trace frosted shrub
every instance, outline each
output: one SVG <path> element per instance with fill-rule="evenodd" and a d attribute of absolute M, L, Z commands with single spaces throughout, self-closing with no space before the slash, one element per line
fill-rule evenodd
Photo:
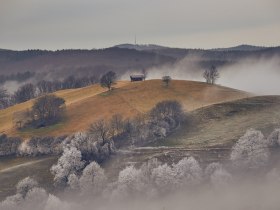
<path fill-rule="evenodd" d="M 81 159 L 81 152 L 79 151 L 74 147 L 67 148 L 66 146 L 62 155 L 58 160 L 57 164 L 52 166 L 51 171 L 51 172 L 54 176 L 54 183 L 56 186 L 65 187 L 68 181 L 68 176 L 69 176 L 76 173 L 82 169 L 84 165 L 84 163 Z"/>
<path fill-rule="evenodd" d="M 104 171 L 96 162 L 92 162 L 84 169 L 82 175 L 79 180 L 79 184 L 82 192 L 84 193 L 97 194 L 101 193 L 106 183 L 106 177 Z"/>
<path fill-rule="evenodd" d="M 236 167 L 243 168 L 258 168 L 265 165 L 267 162 L 269 158 L 269 151 L 267 146 L 267 142 L 264 138 L 263 134 L 259 131 L 253 130 L 255 129 L 251 129 L 247 131 L 245 135 L 240 138 L 233 148 L 232 151 L 230 158 L 233 163 Z"/>
<path fill-rule="evenodd" d="M 178 186 L 191 185 L 199 184 L 201 182 L 202 178 L 202 174 L 203 174 L 198 162 L 192 157 L 185 157 L 184 159 L 180 160 L 177 164 L 173 165 L 173 169 L 175 174 L 175 179 L 178 185 Z"/>
<path fill-rule="evenodd" d="M 267 142 L 268 140 L 268 145 L 272 147 L 279 146 L 280 146 L 280 129 L 275 129 L 268 137 Z"/>

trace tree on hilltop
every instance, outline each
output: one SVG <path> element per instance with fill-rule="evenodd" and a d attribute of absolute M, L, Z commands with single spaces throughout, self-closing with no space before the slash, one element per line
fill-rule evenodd
<path fill-rule="evenodd" d="M 203 74 L 203 76 L 206 81 L 206 83 L 211 84 L 215 84 L 220 75 L 219 74 L 219 73 L 217 69 L 213 64 L 210 68 L 211 69 L 206 69 Z"/>
<path fill-rule="evenodd" d="M 101 87 L 108 88 L 109 92 L 111 90 L 113 85 L 115 84 L 116 78 L 116 73 L 112 71 L 110 71 L 108 72 L 101 77 L 100 82 Z"/>

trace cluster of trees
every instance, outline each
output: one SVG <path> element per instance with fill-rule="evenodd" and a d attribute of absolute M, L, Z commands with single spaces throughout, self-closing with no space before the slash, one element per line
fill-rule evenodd
<path fill-rule="evenodd" d="M 125 119 L 120 115 L 114 115 L 109 122 L 102 120 L 93 123 L 89 128 L 87 133 L 78 133 L 67 138 L 65 136 L 59 137 L 34 137 L 27 141 L 23 141 L 19 138 L 12 138 L 5 135 L 0 135 L 0 156 L 17 154 L 18 155 L 29 155 L 33 156 L 51 154 L 61 154 L 65 145 L 74 145 L 82 154 L 84 160 L 94 160 L 100 163 L 114 153 L 116 144 L 117 147 L 135 145 L 144 145 L 152 141 L 166 137 L 171 132 L 179 126 L 185 119 L 185 114 L 180 104 L 176 101 L 164 101 L 159 103 L 146 115 L 139 115 L 132 119 Z M 60 98 L 50 95 L 37 99 L 33 107 L 33 111 L 29 112 L 36 118 L 27 125 L 42 126 L 43 121 L 45 123 L 57 113 L 61 114 Z M 53 101 L 57 106 L 48 107 Z M 50 122 L 54 122 L 52 119 Z"/>
<path fill-rule="evenodd" d="M 80 151 L 75 148 L 66 148 L 58 163 L 51 168 L 51 170 L 54 175 L 54 182 L 56 187 L 70 190 L 75 192 L 77 196 L 90 195 L 94 196 L 101 195 L 105 195 L 105 197 L 118 198 L 116 199 L 144 195 L 151 197 L 177 191 L 200 185 L 206 181 L 208 181 L 214 186 L 224 186 L 230 183 L 232 180 L 231 174 L 227 171 L 223 165 L 219 163 L 211 163 L 203 170 L 197 160 L 192 157 L 185 157 L 178 162 L 170 165 L 166 163 L 162 163 L 157 159 L 152 159 L 144 163 L 138 167 L 132 165 L 128 166 L 119 172 L 117 180 L 112 183 L 107 177 L 101 166 L 96 161 L 88 162 L 82 161 L 82 156 Z"/>
<path fill-rule="evenodd" d="M 135 117 L 131 119 L 125 119 L 120 115 L 114 115 L 109 122 L 103 121 L 105 120 L 100 120 L 90 125 L 89 132 L 90 133 L 95 135 L 97 139 L 99 139 L 105 142 L 109 139 L 112 139 L 115 143 L 117 147 L 128 145 L 144 145 L 148 143 L 157 139 L 163 138 L 179 127 L 182 122 L 186 120 L 185 113 L 180 103 L 176 101 L 170 100 L 160 102 L 147 114 L 140 114 Z"/>
<path fill-rule="evenodd" d="M 67 183 L 65 187 L 67 193 L 71 192 L 75 193 L 75 198 L 83 198 L 80 202 L 88 199 L 91 201 L 104 198 L 106 202 L 111 201 L 142 196 L 150 198 L 156 198 L 167 193 L 177 192 L 179 190 L 193 189 L 193 187 L 198 186 L 205 180 L 215 177 L 215 181 L 224 183 L 224 181 L 230 179 L 230 174 L 219 164 L 215 164 L 209 165 L 204 171 L 200 166 L 198 162 L 192 157 L 186 157 L 176 163 L 170 165 L 161 163 L 157 159 L 153 159 L 143 164 L 138 169 L 134 166 L 128 166 L 120 171 L 116 181 L 110 181 L 106 176 L 105 172 L 99 164 L 93 161 L 93 162 L 86 164 L 80 161 L 81 155 L 77 150 L 72 149 L 72 151 L 68 151 L 68 155 L 58 161 L 62 165 L 67 166 L 67 170 L 64 175 L 68 174 Z M 48 193 L 44 189 L 39 187 L 38 183 L 34 179 L 27 177 L 18 183 L 16 187 L 16 194 L 8 197 L 0 203 L 0 207 L 4 210 L 13 209 L 20 209 L 24 210 L 31 209 L 42 209 L 46 210 L 63 209 L 74 209 L 82 207 L 71 202 L 67 203 L 62 201 L 57 197 Z M 67 161 L 64 165 L 63 161 Z"/>
<path fill-rule="evenodd" d="M 114 142 L 111 140 L 104 141 L 101 139 L 97 139 L 94 134 L 84 133 L 77 133 L 67 138 L 63 142 L 63 152 L 62 156 L 58 160 L 57 164 L 52 166 L 51 171 L 54 176 L 54 185 L 60 188 L 65 188 L 69 182 L 73 184 L 73 180 L 75 177 L 84 167 L 86 165 L 93 161 L 102 162 L 108 158 L 115 153 L 115 149 Z"/>
<path fill-rule="evenodd" d="M 241 172 L 240 168 L 256 169 L 264 166 L 263 163 L 268 161 L 269 147 L 280 147 L 280 129 L 276 129 L 266 138 L 257 130 L 249 129 L 244 136 L 240 138 L 232 149 L 231 158 L 231 162 L 234 166 L 238 166 L 238 170 L 227 165 L 216 162 L 210 164 L 202 168 L 197 160 L 192 157 L 185 157 L 178 162 L 168 164 L 160 162 L 158 159 L 153 158 L 139 166 L 133 165 L 127 166 L 119 172 L 117 179 L 108 179 L 104 170 L 97 162 L 92 159 L 88 159 L 85 153 L 100 152 L 102 147 L 96 148 L 96 144 L 103 145 L 103 141 L 94 141 L 94 136 L 90 134 L 80 133 L 68 138 L 63 144 L 63 152 L 57 163 L 50 169 L 54 176 L 55 187 L 66 192 L 73 192 L 76 198 L 91 199 L 98 199 L 101 197 L 107 200 L 116 200 L 128 198 L 139 198 L 139 196 L 150 198 L 156 198 L 168 194 L 187 190 L 191 191 L 205 184 L 209 185 L 219 190 L 228 188 L 236 184 L 234 175 Z M 42 188 L 40 188 L 34 179 L 27 177 L 18 183 L 15 195 L 8 197 L 0 203 L 0 208 L 4 210 L 13 209 L 34 209 L 38 208 L 47 210 L 54 209 L 62 209 L 71 207 L 75 208 L 78 206 L 63 202 L 58 198 L 48 193 Z M 264 174 L 264 180 L 271 180 L 275 183 L 279 182 L 280 174 L 278 169 L 275 168 Z M 238 176 L 236 181 L 240 182 Z"/>
<path fill-rule="evenodd" d="M 4 201 L 0 203 L 0 208 L 3 210 L 22 210 L 37 209 L 50 210 L 61 209 L 65 209 L 69 206 L 60 201 L 60 199 L 53 195 L 48 193 L 46 190 L 40 187 L 37 181 L 29 177 L 27 177 L 19 182 L 16 187 L 16 194 L 12 196 L 8 197 Z"/>
<path fill-rule="evenodd" d="M 47 126 L 55 124 L 62 120 L 64 117 L 66 112 L 65 101 L 64 99 L 51 94 L 47 95 L 44 95 L 40 97 L 35 100 L 32 107 L 26 111 L 22 111 L 14 113 L 13 116 L 13 121 L 18 130 L 19 129 L 20 129 L 28 127 L 38 128 Z"/>
<path fill-rule="evenodd" d="M 0 134 L 0 156 L 1 156 L 17 155 L 18 154 L 20 145 L 21 145 L 22 141 L 20 138 L 16 137 L 8 137 L 8 136 L 4 134 Z"/>
<path fill-rule="evenodd" d="M 181 189 L 186 189 L 207 182 L 213 186 L 219 188 L 228 186 L 233 180 L 232 174 L 236 173 L 240 173 L 240 169 L 245 167 L 249 170 L 260 169 L 268 161 L 269 153 L 268 149 L 271 147 L 280 146 L 280 131 L 278 128 L 270 134 L 266 140 L 259 131 L 250 129 L 233 147 L 230 160 L 232 162 L 227 166 L 217 162 L 211 163 L 202 169 L 199 163 L 192 157 L 185 157 L 177 163 L 170 164 L 162 163 L 156 159 L 152 159 L 138 167 L 132 165 L 128 166 L 119 172 L 118 180 L 110 184 L 103 169 L 99 166 L 97 162 L 87 161 L 83 160 L 82 152 L 75 147 L 71 148 L 67 147 L 57 165 L 52 166 L 52 171 L 54 175 L 56 184 L 58 176 L 61 183 L 63 180 L 63 187 L 80 192 L 80 194 L 89 193 L 93 195 L 104 194 L 115 198 L 131 196 L 137 196 L 145 194 L 150 197 L 151 196 L 159 195 L 172 192 Z M 105 193 L 111 193 L 108 195 Z"/>
<path fill-rule="evenodd" d="M 65 100 L 62 98 L 58 97 L 54 95 L 44 95 L 36 100 L 33 105 L 30 114 L 31 120 L 31 124 L 35 127 L 44 127 L 49 125 L 54 124 L 61 120 L 63 118 L 65 111 Z"/>
<path fill-rule="evenodd" d="M 13 94 L 9 94 L 6 90 L 0 87 L 0 109 L 2 109 L 15 104 L 24 102 L 34 98 L 40 96 L 47 94 L 52 93 L 59 90 L 68 89 L 79 88 L 91 85 L 96 83 L 97 81 L 96 77 L 95 76 L 87 77 L 77 78 L 73 76 L 68 77 L 62 81 L 57 80 L 55 81 L 50 81 L 42 80 L 37 83 L 38 84 L 27 83 L 19 87 Z"/>
<path fill-rule="evenodd" d="M 21 141 L 21 143 L 19 146 L 16 154 L 20 156 L 31 156 L 50 155 L 59 155 L 62 153 L 63 149 L 62 143 L 66 138 L 66 136 L 54 137 L 47 136 L 45 137 L 32 137 L 30 140 L 26 141 Z"/>
<path fill-rule="evenodd" d="M 66 137 L 65 136 L 57 137 L 32 137 L 30 140 L 26 141 L 18 137 L 8 137 L 7 135 L 3 134 L 1 135 L 0 136 L 0 156 L 8 156 L 12 155 L 27 156 L 51 155 L 56 155 L 61 154 L 63 150 L 62 143 Z"/>

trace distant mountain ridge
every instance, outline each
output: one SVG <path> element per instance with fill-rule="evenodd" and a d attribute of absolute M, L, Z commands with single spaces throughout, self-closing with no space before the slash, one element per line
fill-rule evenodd
<path fill-rule="evenodd" d="M 113 46 L 115 47 L 124 49 L 133 49 L 141 51 L 145 50 L 148 51 L 158 50 L 167 49 L 172 49 L 191 50 L 195 50 L 197 49 L 185 48 L 175 48 L 158 45 L 152 44 L 121 44 Z M 221 51 L 255 51 L 265 49 L 270 47 L 261 46 L 257 46 L 251 45 L 244 44 L 240 45 L 231 47 L 223 48 L 203 49 L 202 50 Z"/>
<path fill-rule="evenodd" d="M 235 47 L 223 48 L 216 48 L 210 50 L 217 51 L 253 51 L 260 50 L 268 48 L 269 47 L 257 46 L 250 45 L 242 44 L 244 45 L 233 46 Z"/>

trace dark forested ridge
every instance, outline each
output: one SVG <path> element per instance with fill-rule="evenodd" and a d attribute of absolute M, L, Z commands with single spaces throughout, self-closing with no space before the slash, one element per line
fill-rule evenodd
<path fill-rule="evenodd" d="M 270 57 L 276 55 L 280 55 L 280 47 L 272 47 L 268 48 L 251 46 L 219 49 L 213 50 L 191 49 L 186 49 L 162 47 L 154 45 L 149 45 L 145 47 L 132 48 L 131 45 L 118 45 L 120 46 L 110 48 L 94 50 L 75 50 L 71 49 L 54 51 L 38 50 L 14 51 L 10 50 L 0 50 L 0 74 L 7 74 L 30 71 L 31 72 L 52 74 L 54 78 L 72 75 L 72 74 L 83 76 L 89 73 L 100 74 L 106 71 L 111 70 L 115 71 L 119 75 L 120 75 L 128 71 L 136 71 L 166 64 L 171 64 L 185 57 L 197 56 L 201 58 L 200 64 L 204 67 L 206 65 L 210 62 L 215 63 L 218 65 L 224 65 L 244 58 L 261 57 Z"/>

